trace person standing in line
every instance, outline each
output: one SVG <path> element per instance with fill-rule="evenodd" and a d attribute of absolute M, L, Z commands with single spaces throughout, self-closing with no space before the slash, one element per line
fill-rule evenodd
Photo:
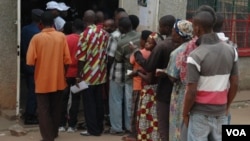
<path fill-rule="evenodd" d="M 64 34 L 55 30 L 53 27 L 53 23 L 54 17 L 52 13 L 46 10 L 41 16 L 41 21 L 44 28 L 41 32 L 33 36 L 29 45 L 26 60 L 28 65 L 35 66 L 34 78 L 35 80 L 35 90 L 37 99 L 39 123 L 40 131 L 43 141 L 53 141 L 58 135 L 58 130 L 61 112 L 62 94 L 67 85 L 65 79 L 65 70 L 70 63 L 71 65 L 71 60 L 68 46 L 66 38 Z"/>
<path fill-rule="evenodd" d="M 130 62 L 133 66 L 133 72 L 128 76 L 133 77 L 133 89 L 132 98 L 131 115 L 131 134 L 127 135 L 129 136 L 124 137 L 124 140 L 136 140 L 137 138 L 137 133 L 138 135 L 136 123 L 137 119 L 137 114 L 139 98 L 140 93 L 142 89 L 142 81 L 141 77 L 137 75 L 137 70 L 138 70 L 142 67 L 137 63 L 136 62 L 133 54 L 131 54 L 130 58 Z M 145 44 L 147 40 L 147 39 L 152 32 L 148 30 L 144 30 L 141 32 L 140 45 L 140 50 L 144 58 L 148 58 L 149 54 L 150 56 L 150 51 L 146 50 L 145 48 Z"/>
<path fill-rule="evenodd" d="M 213 33 L 213 27 L 216 20 L 215 14 L 212 14 L 206 11 L 203 11 L 196 14 L 193 19 L 193 25 L 194 33 L 199 37 L 200 41 L 198 48 L 191 52 L 187 60 L 188 65 L 187 74 L 187 84 L 183 112 L 183 117 L 185 125 L 188 127 L 188 141 L 202 141 L 208 140 L 222 141 L 222 125 L 228 124 L 228 111 L 233 100 L 236 95 L 238 87 L 238 66 L 237 68 L 238 57 L 236 49 L 224 42 L 220 41 L 216 33 Z"/>
<path fill-rule="evenodd" d="M 168 36 L 163 41 L 159 41 L 156 46 L 152 51 L 148 59 L 144 59 L 142 55 L 138 50 L 134 54 L 136 61 L 146 71 L 151 72 L 154 70 L 159 69 L 163 69 L 167 67 L 170 56 L 170 53 L 174 50 L 176 46 L 172 41 L 171 37 L 170 37 L 172 30 L 174 24 L 176 20 L 174 16 L 170 15 L 166 15 L 161 18 L 159 22 L 159 32 L 163 35 Z M 163 141 L 168 141 L 169 137 L 169 112 L 170 98 L 172 91 L 172 89 L 173 85 L 171 81 L 167 76 L 162 76 L 164 77 L 158 77 L 158 82 L 156 94 L 156 98 L 157 102 L 156 102 L 158 122 L 159 124 L 158 129 L 159 127 L 160 139 Z"/>
<path fill-rule="evenodd" d="M 118 28 L 119 19 L 120 19 L 124 17 L 128 17 L 128 15 L 126 12 L 122 11 L 116 13 L 114 21 L 115 23 L 115 31 L 112 32 L 110 38 L 107 49 L 108 60 L 107 69 L 108 67 L 109 83 L 109 113 L 111 128 L 105 131 L 106 132 L 118 135 L 123 135 L 124 133 L 123 128 L 122 130 L 122 125 L 119 121 L 123 119 L 118 119 L 122 117 L 118 117 L 117 119 L 117 113 L 112 110 L 116 108 L 110 100 L 111 100 L 111 96 L 112 94 L 117 95 L 123 95 L 124 93 L 124 85 L 122 79 L 122 68 L 121 63 L 114 63 L 115 52 L 117 49 L 118 45 L 117 45 L 119 40 L 121 39 L 121 33 Z M 111 85 L 114 83 L 116 85 Z"/>
<path fill-rule="evenodd" d="M 66 131 L 66 126 L 67 122 L 68 124 L 67 132 L 71 133 L 76 131 L 77 118 L 78 116 L 80 101 L 81 97 L 80 92 L 78 93 L 74 93 L 70 92 L 70 87 L 76 83 L 77 70 L 78 68 L 77 64 L 78 60 L 76 59 L 75 55 L 77 52 L 78 48 L 78 44 L 80 36 L 80 33 L 82 33 L 84 29 L 83 23 L 81 19 L 77 19 L 73 22 L 72 27 L 73 33 L 71 34 L 66 36 L 70 52 L 72 62 L 69 66 L 66 73 L 66 81 L 68 85 L 63 94 L 62 110 L 60 124 L 59 131 L 62 132 Z M 71 97 L 70 107 L 69 108 L 68 106 L 69 97 Z M 68 112 L 68 107 L 69 109 L 69 111 Z"/>
<path fill-rule="evenodd" d="M 102 28 L 103 28 L 104 20 L 105 22 L 105 17 L 103 11 L 99 10 L 97 11 L 96 12 L 96 19 L 95 23 L 96 25 L 101 27 Z"/>
<path fill-rule="evenodd" d="M 158 121 L 156 109 L 156 98 L 157 80 L 155 74 L 156 69 L 151 72 L 148 72 L 142 69 L 138 69 L 136 74 L 142 78 L 142 88 L 141 92 L 139 96 L 136 125 L 137 129 L 137 141 L 158 141 L 160 140 L 160 136 L 158 130 Z M 160 37 L 158 33 L 154 32 L 149 35 L 149 36 L 145 45 L 146 50 L 151 52 L 156 46 Z"/>
<path fill-rule="evenodd" d="M 122 103 L 124 98 L 124 124 L 127 131 L 131 132 L 130 122 L 131 120 L 131 110 L 132 88 L 132 79 L 127 76 L 125 76 L 125 72 L 128 70 L 132 70 L 132 66 L 129 59 L 132 52 L 129 46 L 130 41 L 134 43 L 135 45 L 139 46 L 140 35 L 141 34 L 132 30 L 132 24 L 129 18 L 128 17 L 124 17 L 120 19 L 119 18 L 118 26 L 120 33 L 123 34 L 123 35 L 119 41 L 118 40 L 117 48 L 115 52 L 114 60 L 110 75 L 111 79 L 110 84 L 110 95 L 109 95 L 110 113 L 111 126 L 110 133 L 112 134 L 116 134 L 123 135 L 124 133 L 122 126 Z"/>
<path fill-rule="evenodd" d="M 82 135 L 87 136 L 91 135 L 96 136 L 100 136 L 104 129 L 103 121 L 104 121 L 103 94 L 103 88 L 106 81 L 107 69 L 107 60 L 106 55 L 107 55 L 106 51 L 108 40 L 108 35 L 106 31 L 99 27 L 95 25 L 95 14 L 93 10 L 88 10 L 84 12 L 83 21 L 86 25 L 86 29 L 81 33 L 78 46 L 78 50 L 76 56 L 78 60 L 78 70 L 76 80 L 77 84 L 81 81 L 85 81 L 89 85 L 88 88 L 83 91 L 83 98 L 84 114 L 87 126 L 87 130 L 80 133 Z"/>
<path fill-rule="evenodd" d="M 62 9 L 56 1 L 50 1 L 46 3 L 46 10 L 51 11 L 53 13 L 54 19 L 54 26 L 57 31 L 63 31 L 64 24 L 67 22 L 60 16 L 60 11 L 61 13 Z"/>
<path fill-rule="evenodd" d="M 105 124 L 108 126 L 110 126 L 109 109 L 109 68 L 111 67 L 107 66 L 107 76 L 106 78 L 107 80 L 105 84 L 104 90 L 105 92 L 103 97 L 104 101 L 104 111 L 105 115 L 104 116 L 105 120 Z M 116 27 L 115 29 L 115 23 L 113 19 L 106 19 L 103 24 L 103 28 L 109 35 L 109 39 L 107 47 L 109 47 L 110 44 L 112 40 L 112 38 L 111 34 L 115 31 Z"/>
<path fill-rule="evenodd" d="M 135 32 L 136 31 L 138 27 L 140 22 L 138 16 L 134 15 L 129 15 L 129 20 L 130 18 L 132 24 L 132 28 Z"/>
<path fill-rule="evenodd" d="M 32 9 L 31 15 L 32 17 L 32 23 L 28 25 L 23 27 L 21 31 L 21 63 L 22 71 L 25 75 L 26 83 L 28 90 L 27 100 L 26 105 L 24 116 L 24 124 L 38 124 L 37 115 L 37 104 L 35 91 L 34 72 L 34 68 L 33 66 L 29 66 L 26 64 L 26 60 L 27 52 L 30 41 L 34 35 L 40 32 L 41 28 L 41 20 L 40 18 L 44 11 L 40 9 Z"/>
<path fill-rule="evenodd" d="M 192 23 L 186 20 L 177 20 L 174 25 L 172 32 L 172 39 L 174 43 L 181 44 L 175 50 L 171 52 L 170 57 L 170 59 L 167 68 L 162 70 L 163 71 L 156 72 L 157 76 L 160 75 L 167 75 L 171 79 L 174 84 L 171 96 L 170 107 L 169 129 L 169 140 L 172 141 L 184 141 L 182 137 L 183 135 L 181 134 L 183 124 L 182 114 L 184 97 L 185 89 L 185 80 L 181 77 L 180 76 L 180 70 L 183 59 L 182 55 L 189 41 L 192 37 L 193 28 L 192 27 Z"/>
<path fill-rule="evenodd" d="M 59 15 L 67 22 L 68 22 L 67 17 L 68 19 L 68 12 L 70 8 L 71 7 L 67 6 L 64 2 L 59 2 L 58 4 L 61 9 L 60 14 Z"/>

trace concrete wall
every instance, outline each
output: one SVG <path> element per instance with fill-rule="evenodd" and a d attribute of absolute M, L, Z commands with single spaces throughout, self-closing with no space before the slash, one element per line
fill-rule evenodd
<path fill-rule="evenodd" d="M 184 19 L 186 18 L 186 14 L 187 0 L 160 0 L 159 9 L 159 17 L 161 17 L 165 15 L 172 15 L 179 19 Z"/>
<path fill-rule="evenodd" d="M 0 54 L 1 52 L 0 59 L 0 109 L 6 108 L 9 109 L 14 109 L 16 104 L 16 96 L 17 64 L 17 25 L 15 24 L 17 19 L 17 0 L 0 0 L 0 10 L 1 8 L 0 17 L 1 21 L 0 24 Z"/>
<path fill-rule="evenodd" d="M 157 31 L 158 23 L 159 20 L 162 16 L 170 14 L 174 15 L 177 18 L 185 18 L 186 14 L 186 9 L 187 1 L 185 0 L 148 0 L 148 2 L 147 7 L 143 7 L 138 5 L 137 2 L 137 0 L 119 0 L 119 7 L 121 7 L 125 8 L 129 15 L 130 14 L 134 14 L 138 16 L 140 20 L 140 25 L 138 29 L 140 31 L 146 29 L 152 30 L 153 31 Z"/>
<path fill-rule="evenodd" d="M 250 57 L 240 57 L 239 60 L 239 70 L 240 74 L 239 74 L 240 76 L 239 81 L 240 79 L 239 89 L 242 90 L 250 90 Z"/>

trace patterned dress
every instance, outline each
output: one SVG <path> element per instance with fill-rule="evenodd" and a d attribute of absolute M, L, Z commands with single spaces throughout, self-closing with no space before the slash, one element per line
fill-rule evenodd
<path fill-rule="evenodd" d="M 158 124 L 156 108 L 156 98 L 155 100 L 157 84 L 153 85 L 146 85 L 144 86 L 142 92 L 141 90 L 140 98 L 138 106 L 137 117 L 137 127 L 138 132 L 137 141 L 158 141 L 160 140 L 158 130 Z"/>
<path fill-rule="evenodd" d="M 180 66 L 184 60 L 182 59 L 184 59 L 182 55 L 187 46 L 187 42 L 181 45 L 171 53 L 170 58 L 170 60 L 168 66 L 166 70 L 167 74 L 176 79 L 178 80 L 174 83 L 174 84 L 171 96 L 170 107 L 170 116 L 169 125 L 170 129 L 169 134 L 169 140 L 172 141 L 180 141 L 181 139 L 181 128 L 183 119 L 182 119 L 183 101 L 184 103 L 185 86 L 183 82 L 180 78 Z"/>

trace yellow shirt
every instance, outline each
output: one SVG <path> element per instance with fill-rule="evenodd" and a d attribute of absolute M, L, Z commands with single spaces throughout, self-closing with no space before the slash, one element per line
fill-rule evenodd
<path fill-rule="evenodd" d="M 70 64 L 71 62 L 70 54 L 65 35 L 62 33 L 57 31 L 53 28 L 45 28 L 39 33 L 33 36 L 29 45 L 27 56 L 26 61 L 27 59 L 27 65 L 34 65 L 35 67 L 34 77 L 35 79 L 35 92 L 39 94 L 54 92 L 58 91 L 59 90 L 64 90 L 67 85 L 65 79 L 65 74 L 64 65 L 66 64 Z"/>

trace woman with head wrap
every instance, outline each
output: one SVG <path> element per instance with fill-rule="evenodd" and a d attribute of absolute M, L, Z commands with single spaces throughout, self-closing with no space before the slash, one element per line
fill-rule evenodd
<path fill-rule="evenodd" d="M 138 70 L 137 73 L 142 79 L 142 89 L 140 94 L 139 99 L 137 114 L 137 141 L 158 141 L 160 137 L 159 138 L 158 129 L 158 123 L 156 109 L 156 100 L 155 100 L 157 84 L 157 80 L 155 76 L 155 71 L 151 72 L 146 72 L 143 70 Z M 153 50 L 157 43 L 160 39 L 158 33 L 154 32 L 149 35 L 145 44 L 145 49 L 151 51 Z"/>
<path fill-rule="evenodd" d="M 187 46 L 188 41 L 192 38 L 192 31 L 193 33 L 192 23 L 186 20 L 177 20 L 174 25 L 173 29 L 172 30 L 172 41 L 176 43 L 181 45 L 175 49 L 171 54 L 169 63 L 167 69 L 162 71 L 163 72 L 168 75 L 171 80 L 173 81 L 174 85 L 171 96 L 170 107 L 170 112 L 169 129 L 170 127 L 169 134 L 169 140 L 174 141 L 184 141 L 186 140 L 183 128 L 182 123 L 183 119 L 182 118 L 183 102 L 184 100 L 185 82 L 180 76 L 181 72 L 180 66 L 184 60 L 182 59 L 184 59 L 182 55 L 184 51 Z M 158 76 L 159 72 L 157 72 Z"/>

